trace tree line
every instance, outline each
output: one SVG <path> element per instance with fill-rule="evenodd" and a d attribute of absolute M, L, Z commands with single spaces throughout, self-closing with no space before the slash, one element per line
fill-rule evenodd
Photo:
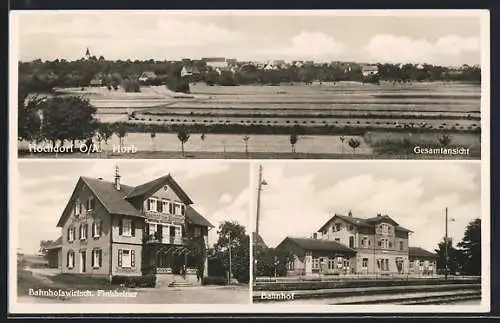
<path fill-rule="evenodd" d="M 104 85 L 110 90 L 117 90 L 119 85 L 132 91 L 137 91 L 137 84 L 148 85 L 164 85 L 176 92 L 189 93 L 189 82 L 204 82 L 209 85 L 235 86 L 249 84 L 278 85 L 282 83 L 297 83 L 302 82 L 309 84 L 314 81 L 323 82 L 356 81 L 363 82 L 362 65 L 355 63 L 333 63 L 294 65 L 293 63 L 269 70 L 257 65 L 239 63 L 230 70 L 224 70 L 219 73 L 202 61 L 191 61 L 187 62 L 173 61 L 141 60 L 111 61 L 101 57 L 88 60 L 81 59 L 74 61 L 61 60 L 45 61 L 38 60 L 19 63 L 19 82 L 30 86 L 36 92 L 50 92 L 54 87 L 82 87 L 89 86 L 94 78 L 100 74 Z M 481 70 L 479 66 L 464 65 L 458 70 L 442 66 L 427 64 L 400 64 L 378 63 L 378 69 L 377 80 L 398 83 L 429 81 L 458 81 L 478 83 L 481 81 Z M 180 75 L 183 66 L 189 66 L 200 72 L 184 77 Z M 138 82 L 139 75 L 147 70 L 153 72 L 157 76 Z"/>

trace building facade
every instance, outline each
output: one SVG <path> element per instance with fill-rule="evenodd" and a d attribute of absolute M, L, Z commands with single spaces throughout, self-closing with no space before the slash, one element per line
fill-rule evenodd
<path fill-rule="evenodd" d="M 419 247 L 409 247 L 409 272 L 414 275 L 421 276 L 432 276 L 437 274 L 437 265 L 438 255 L 434 253 L 428 251 Z"/>
<path fill-rule="evenodd" d="M 293 255 L 293 260 L 288 263 L 289 274 L 300 274 L 305 275 L 317 273 L 328 274 L 406 274 L 410 273 L 409 246 L 409 235 L 411 231 L 401 226 L 389 216 L 380 214 L 370 218 L 362 218 L 354 217 L 350 211 L 348 216 L 336 214 L 323 225 L 317 232 L 313 234 L 313 238 L 292 238 L 288 237 L 278 246 Z"/>
<path fill-rule="evenodd" d="M 167 175 L 135 187 L 121 184 L 117 169 L 114 182 L 109 182 L 99 179 L 80 177 L 72 194 L 57 224 L 62 230 L 60 253 L 62 259 L 60 266 L 63 273 L 106 276 L 110 277 L 121 275 L 138 276 L 146 273 L 167 274 L 176 275 L 185 273 L 194 277 L 207 275 L 206 251 L 208 244 L 208 230 L 213 226 L 192 207 L 193 202 L 171 176 Z"/>

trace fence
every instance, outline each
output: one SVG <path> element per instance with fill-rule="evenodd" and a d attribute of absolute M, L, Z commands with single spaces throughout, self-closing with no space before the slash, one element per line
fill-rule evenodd
<path fill-rule="evenodd" d="M 331 276 L 331 275 L 302 276 L 282 277 L 256 277 L 254 280 L 255 283 L 286 283 L 309 282 L 317 281 L 318 282 L 341 281 L 350 280 L 445 280 L 445 275 L 431 275 L 399 274 L 395 273 L 393 274 L 351 274 Z M 479 280 L 481 276 L 448 276 L 446 280 Z"/>

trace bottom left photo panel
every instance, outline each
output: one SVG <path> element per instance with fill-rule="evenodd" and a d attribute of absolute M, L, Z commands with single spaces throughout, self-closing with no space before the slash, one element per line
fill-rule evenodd
<path fill-rule="evenodd" d="M 249 163 L 228 161 L 144 160 L 85 160 L 37 160 L 17 163 L 17 172 L 11 177 L 13 193 L 12 197 L 10 250 L 16 252 L 17 264 L 10 263 L 11 281 L 18 281 L 11 288 L 11 302 L 18 304 L 97 304 L 104 303 L 121 304 L 250 304 L 249 277 L 250 268 L 249 205 L 251 193 Z"/>

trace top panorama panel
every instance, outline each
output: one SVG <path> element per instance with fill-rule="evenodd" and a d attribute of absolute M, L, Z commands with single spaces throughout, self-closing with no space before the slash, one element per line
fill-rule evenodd
<path fill-rule="evenodd" d="M 480 159 L 482 118 L 487 120 L 489 108 L 482 97 L 481 75 L 487 61 L 482 53 L 489 40 L 481 12 L 435 12 L 430 16 L 424 11 L 390 11 L 232 12 L 135 12 L 50 11 L 12 13 L 12 20 L 16 25 L 11 56 L 18 76 L 10 85 L 18 90 L 18 99 L 10 105 L 18 120 L 17 147 L 20 158 L 121 158 L 334 159 Z"/>

